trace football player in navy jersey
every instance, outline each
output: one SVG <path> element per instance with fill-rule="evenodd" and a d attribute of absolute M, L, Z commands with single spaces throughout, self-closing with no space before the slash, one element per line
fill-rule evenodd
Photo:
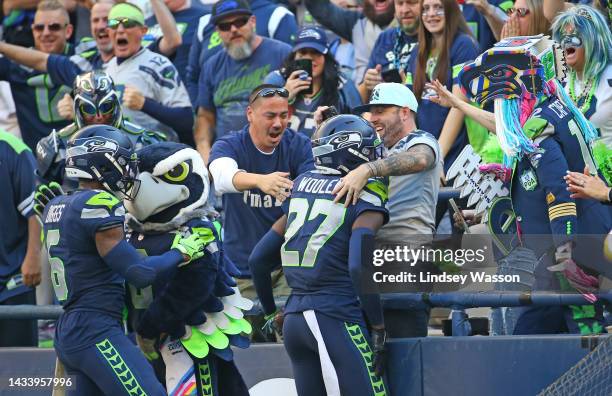
<path fill-rule="evenodd" d="M 388 221 L 386 184 L 373 178 L 366 186 L 356 205 L 345 208 L 342 203 L 335 203 L 332 191 L 343 175 L 361 164 L 382 157 L 382 142 L 372 125 L 360 117 L 352 115 L 339 115 L 329 119 L 320 126 L 313 137 L 313 153 L 318 169 L 302 174 L 295 180 L 291 196 L 283 205 L 284 214 L 254 248 L 249 260 L 256 288 L 266 314 L 272 318 L 276 310 L 270 286 L 270 257 L 281 252 L 283 268 L 292 291 L 285 307 L 283 329 L 285 346 L 291 359 L 298 395 L 310 395 L 343 394 L 348 395 L 384 395 L 386 391 L 383 379 L 385 330 L 379 294 L 367 294 L 361 287 L 362 262 L 367 258 L 367 248 L 363 241 L 373 237 L 378 228 Z M 369 336 L 365 326 L 366 318 L 371 327 L 373 350 L 369 344 Z"/>
<path fill-rule="evenodd" d="M 57 298 L 64 307 L 64 312 L 58 321 L 55 337 L 55 350 L 68 375 L 76 376 L 76 394 L 89 395 L 108 394 L 112 395 L 131 394 L 161 395 L 165 392 L 147 361 L 134 344 L 125 336 L 121 322 L 125 293 L 124 284 L 126 280 L 137 287 L 144 287 L 165 276 L 176 267 L 202 257 L 205 251 L 205 238 L 196 233 L 186 238 L 177 235 L 170 250 L 161 255 L 143 258 L 124 238 L 124 207 L 118 198 L 131 199 L 138 191 L 136 158 L 129 140 L 114 127 L 103 125 L 85 127 L 71 139 L 67 148 L 66 171 L 68 175 L 79 179 L 79 189 L 70 195 L 60 195 L 45 203 L 39 195 L 37 201 L 45 206 L 42 216 L 44 235 L 50 259 L 52 282 Z"/>

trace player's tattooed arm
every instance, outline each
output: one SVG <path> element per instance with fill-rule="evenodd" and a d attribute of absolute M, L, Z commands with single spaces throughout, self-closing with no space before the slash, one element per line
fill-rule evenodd
<path fill-rule="evenodd" d="M 390 155 L 389 157 L 365 164 L 369 169 L 371 177 L 398 176 L 415 173 L 431 169 L 435 164 L 435 154 L 431 147 L 424 144 L 417 144 L 406 151 Z"/>

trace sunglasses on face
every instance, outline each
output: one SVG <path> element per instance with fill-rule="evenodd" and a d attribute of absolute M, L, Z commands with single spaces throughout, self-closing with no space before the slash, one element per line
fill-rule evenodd
<path fill-rule="evenodd" d="M 118 29 L 119 25 L 122 24 L 125 29 L 142 26 L 139 22 L 128 18 L 120 18 L 116 19 L 109 19 L 108 22 L 107 27 L 114 30 Z"/>
<path fill-rule="evenodd" d="M 38 32 L 43 32 L 45 29 L 46 26 L 51 32 L 57 32 L 61 30 L 65 27 L 67 26 L 67 24 L 53 23 L 50 24 L 33 24 L 32 26 L 32 30 Z"/>
<path fill-rule="evenodd" d="M 444 16 L 445 14 L 444 9 L 441 7 L 431 7 L 433 8 L 429 8 L 423 9 L 422 14 L 423 17 L 430 16 Z"/>
<path fill-rule="evenodd" d="M 105 101 L 100 104 L 97 109 L 94 105 L 88 103 L 84 103 L 80 104 L 79 108 L 80 112 L 84 115 L 93 117 L 97 115 L 99 110 L 100 115 L 107 115 L 113 112 L 115 108 L 115 103 L 111 101 Z"/>
<path fill-rule="evenodd" d="M 264 88 L 257 92 L 257 93 L 250 102 L 249 104 L 251 104 L 256 101 L 259 97 L 268 98 L 277 95 L 284 98 L 288 98 L 289 94 L 289 92 L 284 88 Z"/>
<path fill-rule="evenodd" d="M 570 48 L 579 48 L 583 46 L 583 42 L 581 38 L 577 36 L 571 35 L 569 35 L 562 38 L 561 42 L 561 46 L 563 49 Z"/>
<path fill-rule="evenodd" d="M 217 28 L 221 31 L 225 32 L 230 31 L 232 26 L 234 26 L 238 29 L 242 27 L 249 21 L 250 17 L 243 17 L 228 22 L 224 22 L 217 24 Z"/>
<path fill-rule="evenodd" d="M 518 12 L 519 17 L 524 17 L 530 13 L 529 9 L 525 8 L 517 8 L 511 7 L 513 8 L 508 9 L 507 14 L 511 16 L 512 15 L 516 12 L 517 14 Z"/>

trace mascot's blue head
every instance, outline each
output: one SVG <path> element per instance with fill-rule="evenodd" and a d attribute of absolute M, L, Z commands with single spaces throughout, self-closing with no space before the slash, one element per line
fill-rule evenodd
<path fill-rule="evenodd" d="M 140 182 L 140 188 L 136 197 L 131 201 L 126 201 L 125 206 L 129 213 L 141 223 L 164 224 L 179 220 L 181 222 L 191 217 L 196 210 L 204 207 L 209 193 L 209 185 L 208 172 L 201 157 L 197 151 L 184 144 L 169 142 L 164 142 L 144 147 L 137 151 L 140 172 L 138 178 Z"/>

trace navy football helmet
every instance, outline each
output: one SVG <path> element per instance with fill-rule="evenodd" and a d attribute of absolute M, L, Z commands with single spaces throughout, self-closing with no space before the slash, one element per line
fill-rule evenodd
<path fill-rule="evenodd" d="M 383 144 L 375 129 L 367 120 L 355 115 L 342 114 L 330 118 L 324 121 L 315 132 L 312 138 L 313 154 L 317 168 L 328 173 L 344 175 L 364 163 L 382 158 Z"/>
<path fill-rule="evenodd" d="M 106 125 L 90 125 L 76 132 L 67 144 L 66 161 L 65 171 L 67 176 L 73 178 L 98 181 L 109 191 L 116 194 L 121 198 L 130 200 L 134 198 L 138 192 L 139 184 L 137 179 L 138 171 L 137 157 L 133 149 L 132 143 L 127 136 L 114 127 Z"/>
<path fill-rule="evenodd" d="M 78 127 L 81 128 L 93 124 L 85 119 L 87 116 L 90 120 L 94 117 L 104 117 L 104 124 L 120 128 L 122 123 L 122 110 L 118 95 L 115 91 L 112 78 L 105 72 L 101 70 L 95 70 L 79 75 L 75 80 L 73 90 L 75 121 Z"/>

